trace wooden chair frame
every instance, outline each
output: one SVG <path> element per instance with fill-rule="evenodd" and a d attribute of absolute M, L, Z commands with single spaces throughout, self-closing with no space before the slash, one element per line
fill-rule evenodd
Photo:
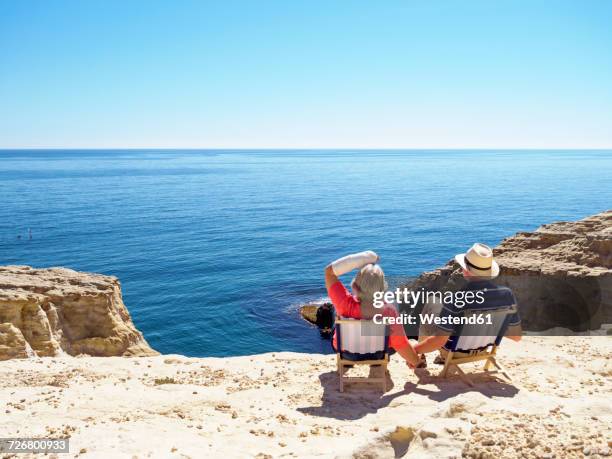
<path fill-rule="evenodd" d="M 440 374 L 441 377 L 446 378 L 457 372 L 458 377 L 471 387 L 475 387 L 473 383 L 465 372 L 460 367 L 461 364 L 481 361 L 485 360 L 483 371 L 479 373 L 471 373 L 471 375 L 484 374 L 502 374 L 510 383 L 512 380 L 504 368 L 496 360 L 497 345 L 491 345 L 486 350 L 466 352 L 456 351 L 447 351 L 444 366 Z M 488 371 L 492 364 L 496 370 Z M 459 355 L 467 353 L 472 354 L 468 356 Z"/>
<path fill-rule="evenodd" d="M 387 375 L 388 371 L 387 367 L 389 360 L 389 356 L 387 353 L 384 359 L 378 360 L 366 360 L 358 361 L 343 359 L 340 357 L 340 353 L 337 353 L 337 368 L 339 379 L 340 392 L 344 392 L 344 385 L 346 384 L 358 382 L 373 383 L 381 383 L 383 392 L 387 392 Z M 382 377 L 349 377 L 344 375 L 346 366 L 353 366 L 356 365 L 374 365 L 382 367 Z"/>
<path fill-rule="evenodd" d="M 507 329 L 510 315 L 516 311 L 516 304 L 502 309 L 487 310 L 481 309 L 476 311 L 482 313 L 489 311 L 493 311 L 498 315 L 504 314 L 504 319 L 498 331 L 494 342 L 482 349 L 466 350 L 456 349 L 459 342 L 462 336 L 469 337 L 469 332 L 465 333 L 465 328 L 463 325 L 456 335 L 457 341 L 450 347 L 456 350 L 441 349 L 441 355 L 444 359 L 444 352 L 447 352 L 443 369 L 439 375 L 444 378 L 448 377 L 456 372 L 460 379 L 473 388 L 474 385 L 468 376 L 460 367 L 461 364 L 474 362 L 485 361 L 483 371 L 479 373 L 472 373 L 472 376 L 479 374 L 502 374 L 509 382 L 513 382 L 505 369 L 498 363 L 496 357 L 497 349 L 503 338 Z M 470 313 L 475 313 L 475 311 L 466 310 L 464 314 Z M 496 369 L 490 371 L 491 365 Z"/>
<path fill-rule="evenodd" d="M 353 383 L 357 382 L 381 384 L 383 392 L 387 392 L 387 380 L 389 357 L 387 345 L 385 351 L 385 355 L 383 359 L 369 360 L 355 360 L 343 359 L 341 356 L 341 338 L 338 341 L 338 350 L 336 351 L 337 363 L 337 369 L 339 380 L 339 386 L 340 392 L 344 392 L 344 388 L 345 384 Z M 380 366 L 382 373 L 382 377 L 349 377 L 344 375 L 347 366 L 351 366 L 361 365 Z M 335 321 L 335 324 L 352 323 L 355 321 L 339 319 Z"/>

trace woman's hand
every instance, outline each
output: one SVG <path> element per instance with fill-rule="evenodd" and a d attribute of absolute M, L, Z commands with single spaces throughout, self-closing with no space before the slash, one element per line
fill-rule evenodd
<path fill-rule="evenodd" d="M 414 350 L 413 346 L 409 341 L 407 345 L 403 348 L 397 349 L 398 354 L 405 359 L 408 366 L 413 369 L 417 366 L 420 360 L 418 354 Z"/>

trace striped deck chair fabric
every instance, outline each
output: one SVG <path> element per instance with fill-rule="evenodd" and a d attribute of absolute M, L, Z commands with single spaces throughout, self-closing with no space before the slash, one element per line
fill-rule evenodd
<path fill-rule="evenodd" d="M 507 325 L 511 314 L 517 311 L 515 306 L 511 306 L 504 308 L 498 308 L 490 310 L 481 309 L 465 311 L 464 317 L 468 318 L 483 315 L 491 318 L 490 323 L 478 324 L 466 324 L 461 327 L 458 336 L 454 336 L 445 344 L 445 348 L 450 351 L 457 351 L 468 352 L 476 350 L 483 350 L 492 345 L 499 345 L 503 336 L 507 329 Z"/>

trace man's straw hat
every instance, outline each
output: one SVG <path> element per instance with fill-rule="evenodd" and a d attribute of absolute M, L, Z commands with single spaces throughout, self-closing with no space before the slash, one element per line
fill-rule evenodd
<path fill-rule="evenodd" d="M 456 255 L 455 259 L 460 266 L 470 272 L 475 276 L 493 278 L 498 276 L 499 272 L 499 266 L 493 258 L 493 253 L 491 248 L 484 244 L 476 243 L 465 253 Z"/>

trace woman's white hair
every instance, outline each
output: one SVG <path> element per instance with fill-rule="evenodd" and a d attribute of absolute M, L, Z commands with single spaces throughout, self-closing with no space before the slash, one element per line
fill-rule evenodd
<path fill-rule="evenodd" d="M 376 292 L 385 292 L 387 289 L 387 283 L 385 279 L 384 273 L 380 265 L 376 264 L 368 264 L 359 271 L 353 280 L 351 284 L 358 298 L 362 304 L 373 305 L 373 297 Z"/>

